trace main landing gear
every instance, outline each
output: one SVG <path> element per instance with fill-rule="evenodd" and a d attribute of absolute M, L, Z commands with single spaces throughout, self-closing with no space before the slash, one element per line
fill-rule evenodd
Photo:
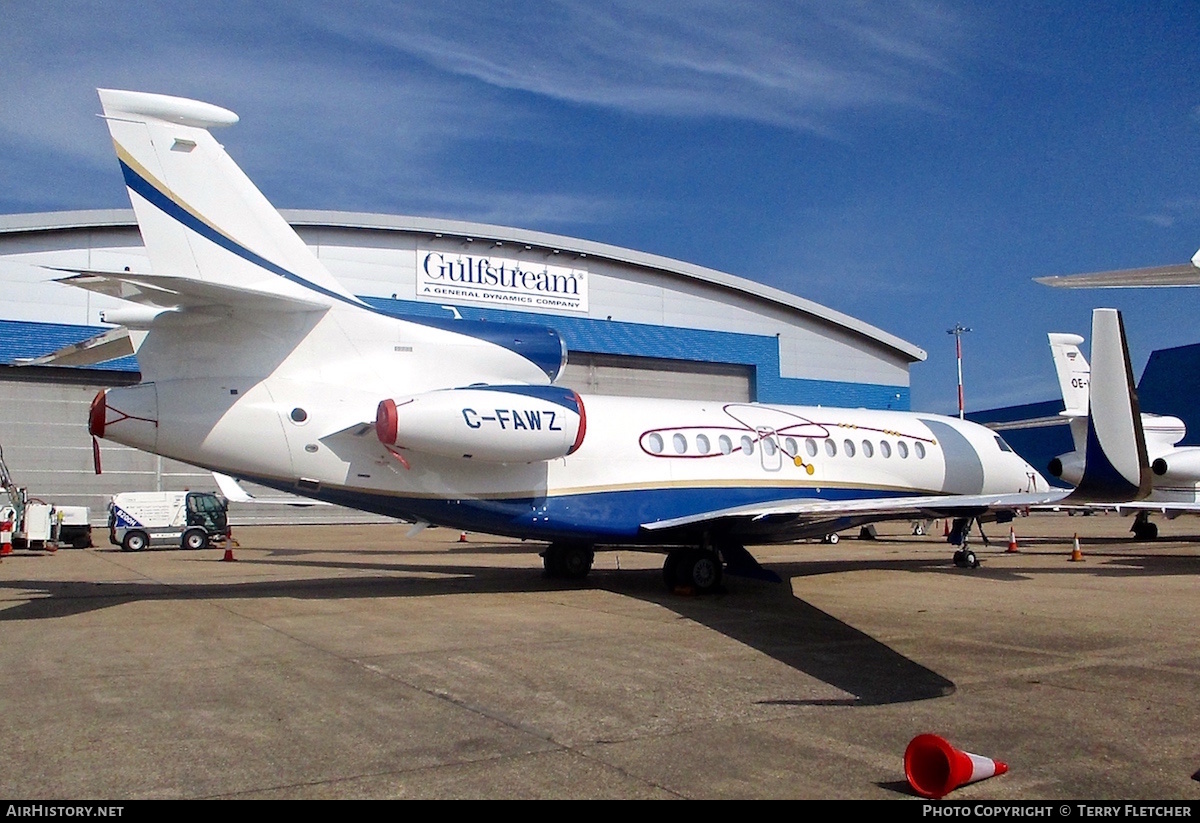
<path fill-rule="evenodd" d="M 555 542 L 550 544 L 542 554 L 545 574 L 549 578 L 576 580 L 585 579 L 590 572 L 594 561 L 594 549 L 588 544 Z"/>
<path fill-rule="evenodd" d="M 721 544 L 719 548 L 705 547 L 677 548 L 669 552 L 663 566 L 663 580 L 668 589 L 674 592 L 684 591 L 695 594 L 709 594 L 720 590 L 726 573 L 776 583 L 782 579 L 775 573 L 763 568 L 742 545 L 728 542 Z M 553 542 L 542 553 L 545 575 L 549 579 L 582 580 L 590 573 L 594 560 L 594 546 L 585 543 Z"/>
<path fill-rule="evenodd" d="M 1158 526 L 1149 520 L 1149 512 L 1145 511 L 1139 511 L 1136 516 L 1130 530 L 1136 539 L 1150 541 L 1156 540 L 1158 536 Z"/>
<path fill-rule="evenodd" d="M 668 554 L 663 567 L 664 582 L 669 589 L 686 588 L 698 594 L 706 594 L 718 590 L 723 579 L 723 565 L 720 555 L 714 550 L 696 548 L 698 549 L 680 549 L 672 551 Z"/>

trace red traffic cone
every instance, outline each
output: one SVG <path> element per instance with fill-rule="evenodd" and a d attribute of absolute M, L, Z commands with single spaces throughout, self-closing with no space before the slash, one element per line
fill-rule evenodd
<path fill-rule="evenodd" d="M 1010 525 L 1010 533 L 1007 553 L 1018 553 L 1018 548 L 1014 529 Z"/>
<path fill-rule="evenodd" d="M 0 526 L 0 556 L 6 556 L 12 554 L 12 535 L 14 527 L 13 521 L 9 520 L 5 520 Z"/>
<path fill-rule="evenodd" d="M 950 535 L 950 524 L 948 518 L 944 520 L 944 532 L 943 536 L 948 538 Z"/>
<path fill-rule="evenodd" d="M 1009 770 L 1007 764 L 982 756 L 959 751 L 944 739 L 934 734 L 921 734 L 914 738 L 907 747 L 904 757 L 905 773 L 910 785 L 921 796 L 933 799 L 939 799 L 960 786 L 1005 773 Z"/>
<path fill-rule="evenodd" d="M 221 562 L 234 562 L 237 560 L 234 556 L 232 548 L 227 547 L 224 552 Z"/>
<path fill-rule="evenodd" d="M 1078 535 L 1076 533 L 1074 537 L 1072 554 L 1068 560 L 1076 562 L 1083 561 L 1084 559 L 1080 546 Z"/>
<path fill-rule="evenodd" d="M 462 531 L 458 540 L 459 543 L 464 543 L 468 542 L 467 539 L 467 533 L 464 531 Z"/>

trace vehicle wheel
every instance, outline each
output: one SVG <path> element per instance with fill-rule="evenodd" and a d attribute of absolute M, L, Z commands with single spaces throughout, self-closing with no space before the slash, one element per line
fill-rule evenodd
<path fill-rule="evenodd" d="M 840 540 L 840 535 L 836 533 L 832 533 L 825 536 L 824 542 L 831 545 L 836 545 Z"/>
<path fill-rule="evenodd" d="M 138 531 L 129 531 L 126 535 L 122 543 L 122 550 L 135 552 L 144 550 L 148 544 L 148 537 L 144 532 Z"/>
<path fill-rule="evenodd" d="M 199 550 L 209 547 L 209 538 L 206 532 L 200 529 L 189 529 L 182 535 L 181 545 L 183 549 L 190 550 Z"/>

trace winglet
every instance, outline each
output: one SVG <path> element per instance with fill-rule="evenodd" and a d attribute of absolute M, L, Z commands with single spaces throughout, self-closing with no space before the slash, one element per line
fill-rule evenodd
<path fill-rule="evenodd" d="M 1148 457 L 1121 314 L 1115 309 L 1096 309 L 1093 313 L 1091 378 L 1085 466 L 1082 479 L 1067 500 L 1118 503 L 1142 499 L 1150 493 L 1151 479 Z"/>

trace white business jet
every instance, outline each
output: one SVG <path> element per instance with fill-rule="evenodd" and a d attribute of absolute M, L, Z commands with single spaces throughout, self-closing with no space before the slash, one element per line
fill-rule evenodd
<path fill-rule="evenodd" d="M 878 521 L 953 517 L 960 525 L 1065 498 L 992 431 L 953 417 L 888 411 L 581 395 L 554 382 L 567 358 L 560 338 L 551 328 L 390 316 L 365 305 L 335 280 L 208 131 L 237 122 L 235 113 L 203 102 L 146 93 L 100 90 L 103 109 L 150 260 L 152 273 L 78 271 L 63 282 L 148 306 L 153 316 L 137 323 L 148 332 L 137 354 L 143 383 L 99 392 L 91 407 L 91 434 L 280 490 L 407 520 L 546 542 L 545 569 L 551 575 L 577 579 L 589 573 L 596 547 L 621 545 L 666 552 L 666 582 L 707 592 L 719 585 L 723 571 L 769 576 L 743 547 L 746 542 L 784 542 Z M 1073 499 L 1135 499 L 1148 489 L 1149 477 L 1120 318 L 1112 309 L 1096 314 L 1091 426 L 1096 436 Z M 965 544 L 956 557 L 962 566 L 977 563 Z"/>
<path fill-rule="evenodd" d="M 1154 540 L 1158 534 L 1158 526 L 1149 520 L 1151 512 L 1158 512 L 1170 519 L 1186 513 L 1200 513 L 1200 447 L 1176 445 L 1186 436 L 1186 428 L 1182 420 L 1174 416 L 1142 414 L 1141 418 L 1151 471 L 1151 491 L 1144 499 L 1132 501 L 1114 501 L 1111 508 L 1126 512 L 1137 512 L 1131 531 L 1139 539 Z M 1047 467 L 1051 475 L 1076 484 L 1083 475 L 1087 440 L 1091 368 L 1079 348 L 1084 338 L 1074 334 L 1052 333 L 1048 336 L 1065 408 L 1061 415 L 1069 420 L 1075 449 L 1054 458 Z"/>

